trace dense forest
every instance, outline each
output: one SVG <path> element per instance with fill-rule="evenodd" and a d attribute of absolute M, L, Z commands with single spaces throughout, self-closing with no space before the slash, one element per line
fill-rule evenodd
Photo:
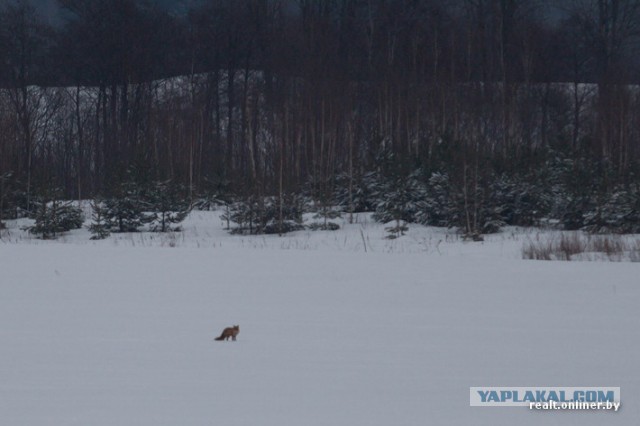
<path fill-rule="evenodd" d="M 0 220 L 29 214 L 43 197 L 68 199 L 113 198 L 129 187 L 170 182 L 190 203 L 274 200 L 282 228 L 284 209 L 300 197 L 317 206 L 339 206 L 343 212 L 375 211 L 379 219 L 458 227 L 468 234 L 491 232 L 506 224 L 521 225 L 551 224 L 595 231 L 640 232 L 640 60 L 640 0 L 208 0 L 195 3 L 185 14 L 172 14 L 141 0 L 59 0 L 65 20 L 60 25 L 48 26 L 27 0 L 8 0 L 0 9 Z"/>

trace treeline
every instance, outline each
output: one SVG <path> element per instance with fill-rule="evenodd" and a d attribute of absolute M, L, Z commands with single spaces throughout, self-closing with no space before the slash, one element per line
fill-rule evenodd
<path fill-rule="evenodd" d="M 636 56 L 640 32 L 640 1 L 597 0 L 542 2 L 523 0 L 212 0 L 200 2 L 185 14 L 176 17 L 141 0 L 59 0 L 66 18 L 62 26 L 47 26 L 27 0 L 5 1 L 0 16 L 0 212 L 6 217 L 30 212 L 34 198 L 56 186 L 68 198 L 111 197 L 124 183 L 170 181 L 185 188 L 189 199 L 234 195 L 284 198 L 284 194 L 305 193 L 320 204 L 336 203 L 335 194 L 347 195 L 347 211 L 354 211 L 358 188 L 373 173 L 383 189 L 422 175 L 421 185 L 428 190 L 432 176 L 445 176 L 452 195 L 446 205 L 456 207 L 445 222 L 462 224 L 468 232 L 482 232 L 481 212 L 486 212 L 499 179 L 530 183 L 545 193 L 561 190 L 584 209 L 601 206 L 609 194 L 636 189 L 640 149 L 640 92 L 636 86 L 639 69 Z M 578 209 L 553 214 L 558 219 Z"/>

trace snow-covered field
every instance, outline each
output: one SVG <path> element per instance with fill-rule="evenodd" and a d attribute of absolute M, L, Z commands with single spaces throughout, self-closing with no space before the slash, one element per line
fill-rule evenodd
<path fill-rule="evenodd" d="M 214 212 L 193 212 L 182 233 L 163 235 L 142 233 L 113 236 L 104 241 L 90 241 L 86 230 L 74 231 L 54 242 L 37 241 L 18 229 L 21 223 L 11 222 L 0 243 L 0 425 L 269 425 L 637 425 L 640 418 L 640 263 L 522 261 L 522 242 L 539 237 L 538 231 L 510 229 L 481 243 L 463 242 L 450 231 L 413 226 L 403 238 L 386 241 L 384 229 L 365 215 L 338 232 L 299 232 L 285 236 L 230 236 Z M 622 407 L 619 412 L 546 412 L 517 408 L 469 408 L 469 386 L 621 386 Z M 213 342 L 224 327 L 240 323 L 238 342 Z"/>

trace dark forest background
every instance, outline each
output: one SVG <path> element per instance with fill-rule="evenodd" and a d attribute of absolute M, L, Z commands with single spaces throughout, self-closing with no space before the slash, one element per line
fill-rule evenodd
<path fill-rule="evenodd" d="M 436 225 L 459 226 L 469 233 L 488 232 L 504 224 L 538 225 L 543 220 L 561 223 L 567 229 L 583 228 L 628 232 L 640 230 L 638 174 L 640 155 L 640 60 L 640 0 L 531 1 L 527 0 L 210 0 L 196 3 L 184 13 L 174 14 L 142 0 L 59 0 L 64 22 L 50 27 L 28 1 L 4 1 L 0 10 L 0 213 L 6 218 L 30 212 L 32 201 L 55 188 L 63 199 L 110 197 L 126 184 L 159 181 L 177 184 L 190 200 L 302 195 L 320 205 L 341 205 L 344 211 L 377 210 L 381 220 L 401 219 Z M 550 4 L 562 13 L 549 15 Z"/>

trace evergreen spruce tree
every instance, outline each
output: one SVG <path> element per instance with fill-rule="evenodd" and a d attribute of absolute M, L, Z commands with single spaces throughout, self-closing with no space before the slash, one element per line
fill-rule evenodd
<path fill-rule="evenodd" d="M 592 233 L 640 233 L 640 185 L 634 183 L 629 185 L 616 187 L 609 193 L 603 194 L 599 202 L 594 204 L 583 216 L 583 229 Z"/>
<path fill-rule="evenodd" d="M 112 232 L 138 232 L 141 227 L 153 221 L 156 216 L 150 212 L 151 205 L 146 201 L 145 192 L 145 188 L 134 182 L 124 182 L 120 187 L 116 196 L 105 201 L 106 215 L 110 228 Z"/>
<path fill-rule="evenodd" d="M 380 195 L 378 200 L 373 218 L 378 221 L 383 223 L 395 221 L 395 226 L 388 227 L 387 231 L 391 233 L 390 238 L 394 238 L 403 235 L 407 228 L 407 223 L 415 222 L 419 212 L 424 210 L 426 197 L 426 189 L 419 177 L 419 171 L 408 176 L 404 176 L 398 173 L 391 176 L 383 187 L 383 191 Z"/>
<path fill-rule="evenodd" d="M 233 194 L 230 188 L 230 181 L 223 176 L 213 176 L 204 178 L 197 197 L 192 204 L 192 208 L 197 210 L 210 211 L 214 210 L 219 206 L 228 206 L 233 200 Z"/>
<path fill-rule="evenodd" d="M 337 205 L 344 211 L 350 214 L 361 212 L 369 212 L 375 210 L 376 200 L 376 195 L 380 193 L 381 180 L 376 172 L 371 171 L 350 179 L 349 174 L 341 174 L 337 176 L 336 183 L 335 193 L 334 197 Z"/>
<path fill-rule="evenodd" d="M 329 221 L 335 219 L 342 217 L 342 213 L 338 210 L 335 209 L 328 206 L 322 205 L 319 209 L 314 216 L 314 219 L 322 219 L 322 223 L 315 222 L 310 224 L 308 227 L 312 230 L 327 230 L 332 231 L 340 229 L 340 227 L 337 223 Z"/>
<path fill-rule="evenodd" d="M 449 225 L 452 212 L 451 191 L 451 184 L 448 174 L 445 173 L 433 172 L 429 178 L 426 187 L 424 201 L 416 214 L 416 222 L 424 225 L 433 226 L 445 227 Z"/>
<path fill-rule="evenodd" d="M 3 221 L 6 217 L 5 211 L 6 203 L 9 197 L 10 189 L 9 183 L 12 175 L 9 171 L 6 173 L 0 174 L 0 230 L 5 228 L 5 225 Z"/>
<path fill-rule="evenodd" d="M 35 235 L 42 239 L 50 239 L 55 235 L 56 231 L 53 224 L 54 222 L 54 218 L 48 206 L 48 200 L 40 200 L 36 198 L 32 201 L 35 208 L 33 211 L 33 219 L 35 219 L 35 225 L 26 228 L 30 233 Z"/>
<path fill-rule="evenodd" d="M 92 235 L 91 239 L 94 240 L 105 239 L 111 234 L 111 224 L 108 218 L 108 209 L 105 205 L 105 201 L 98 198 L 91 202 L 92 211 L 92 222 L 88 228 Z"/>
<path fill-rule="evenodd" d="M 34 218 L 35 218 L 35 225 L 25 228 L 32 234 L 38 235 L 43 239 L 47 239 L 56 238 L 58 234 L 74 229 L 80 228 L 83 223 L 83 218 L 81 209 L 75 206 L 70 202 L 66 202 L 59 200 L 60 190 L 56 188 L 52 190 L 46 190 L 44 196 L 36 198 L 34 205 L 36 206 Z"/>
<path fill-rule="evenodd" d="M 56 219 L 56 225 L 60 232 L 65 232 L 74 229 L 80 229 L 84 222 L 84 217 L 82 211 L 78 206 L 74 206 L 72 202 L 61 202 L 57 210 Z"/>
<path fill-rule="evenodd" d="M 237 201 L 230 206 L 230 212 L 228 216 L 223 215 L 223 219 L 227 218 L 238 225 L 230 231 L 233 234 L 280 234 L 303 229 L 302 221 L 303 203 L 301 196 L 293 195 L 286 195 L 281 201 L 278 197 L 264 197 L 250 196 L 241 201 Z"/>
<path fill-rule="evenodd" d="M 304 198 L 296 194 L 285 194 L 282 198 L 278 197 L 266 197 L 263 215 L 260 219 L 262 233 L 269 234 L 282 234 L 299 230 L 304 229 L 302 216 L 304 209 Z"/>
<path fill-rule="evenodd" d="M 485 212 L 485 217 L 491 218 L 501 227 L 500 223 L 518 226 L 534 226 L 539 219 L 550 212 L 552 196 L 545 193 L 543 189 L 544 183 L 543 178 L 535 175 L 523 177 L 503 174 L 494 178 L 490 186 L 490 195 L 487 205 L 488 212 Z"/>
<path fill-rule="evenodd" d="M 233 204 L 234 206 L 235 198 L 232 194 L 227 194 L 222 201 L 222 205 L 225 212 L 220 216 L 222 220 L 226 222 L 226 230 L 230 230 L 231 215 L 231 211 Z"/>
<path fill-rule="evenodd" d="M 331 178 L 319 184 L 317 189 L 311 193 L 311 197 L 314 211 L 315 211 L 314 219 L 322 219 L 322 223 L 316 222 L 311 223 L 308 228 L 312 230 L 336 230 L 340 228 L 338 224 L 333 222 L 329 222 L 329 220 L 340 218 L 342 213 L 335 207 L 336 201 L 335 196 L 336 192 L 333 187 Z M 352 212 L 353 208 L 353 204 L 348 202 L 347 207 Z"/>
<path fill-rule="evenodd" d="M 149 206 L 152 212 L 153 221 L 152 230 L 162 232 L 166 232 L 172 230 L 177 230 L 180 228 L 172 228 L 172 225 L 182 222 L 186 217 L 190 211 L 190 202 L 182 195 L 185 191 L 181 188 L 170 181 L 161 181 L 154 184 L 148 195 L 149 201 Z"/>
<path fill-rule="evenodd" d="M 259 233 L 259 219 L 262 215 L 260 211 L 264 210 L 264 205 L 260 198 L 252 195 L 243 199 L 239 199 L 229 205 L 227 210 L 222 216 L 223 220 L 235 223 L 237 226 L 229 230 L 231 234 L 255 234 Z"/>

